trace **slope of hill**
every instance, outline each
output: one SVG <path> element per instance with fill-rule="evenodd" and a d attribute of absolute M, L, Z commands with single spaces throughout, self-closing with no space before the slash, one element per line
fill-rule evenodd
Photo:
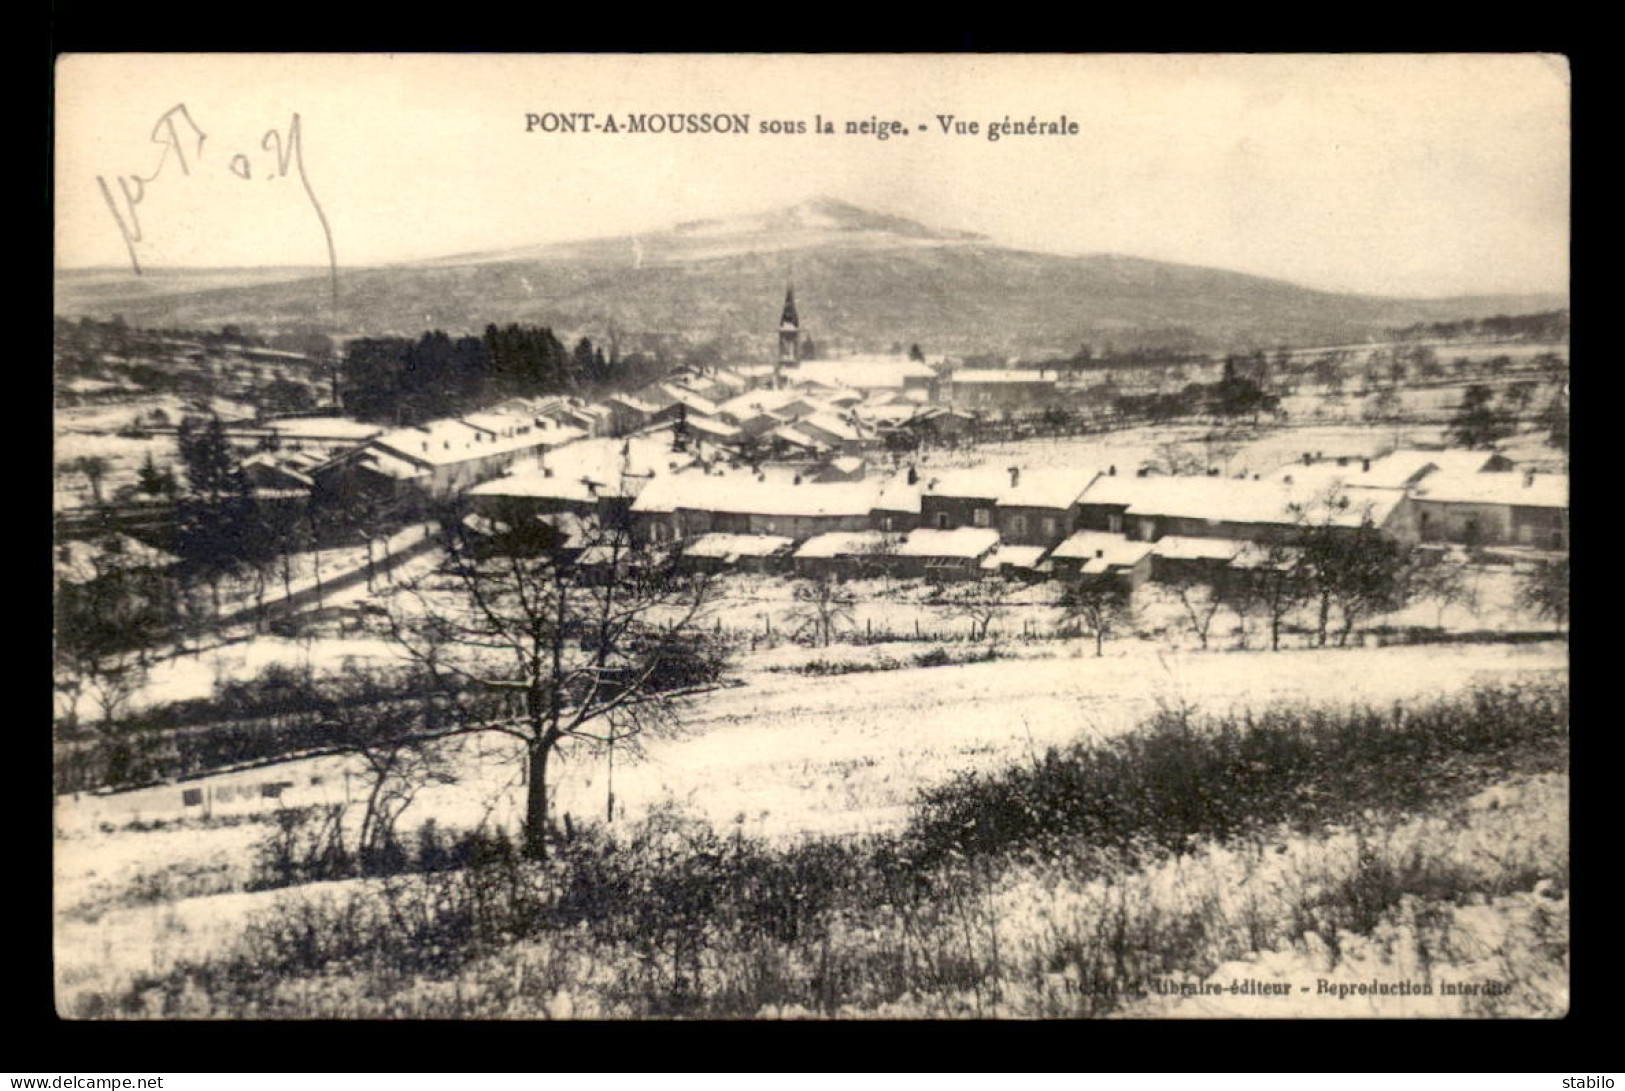
<path fill-rule="evenodd" d="M 943 231 L 827 198 L 771 213 L 687 223 L 656 233 L 451 256 L 433 260 L 342 272 L 340 313 L 328 312 L 326 275 L 319 270 L 171 271 L 162 283 L 104 270 L 60 271 L 57 278 L 57 313 L 106 317 L 118 312 L 135 325 L 191 327 L 238 323 L 268 331 L 317 323 L 336 333 L 414 334 L 426 328 L 476 332 L 489 323 L 534 322 L 601 340 L 613 326 L 625 345 L 718 343 L 726 352 L 769 353 L 785 280 L 792 269 L 805 328 L 821 347 L 858 351 L 917 342 L 936 352 L 1069 352 L 1082 342 L 1130 341 L 1150 330 L 1184 329 L 1195 347 L 1211 349 L 1350 341 L 1416 322 L 1566 307 L 1561 296 L 1504 296 L 1422 300 L 1338 294 L 1230 271 L 1113 255 L 1071 256 L 1005 248 L 972 233 Z"/>

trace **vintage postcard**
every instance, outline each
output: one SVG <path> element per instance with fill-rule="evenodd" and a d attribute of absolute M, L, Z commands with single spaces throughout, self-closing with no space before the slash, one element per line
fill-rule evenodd
<path fill-rule="evenodd" d="M 57 63 L 54 159 L 54 938 L 56 1010 L 66 1019 L 588 1019 L 1555 1018 L 1569 1010 L 1568 704 L 1570 83 L 1566 59 L 1548 55 L 77 55 Z"/>

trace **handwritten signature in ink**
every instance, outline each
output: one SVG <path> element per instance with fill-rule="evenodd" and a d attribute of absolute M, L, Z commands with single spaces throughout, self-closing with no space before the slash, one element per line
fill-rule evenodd
<path fill-rule="evenodd" d="M 97 183 L 122 236 L 135 274 L 143 273 L 135 245 L 144 240 L 139 208 L 149 189 L 164 174 L 172 159 L 182 174 L 188 176 L 204 166 L 207 135 L 193 120 L 184 102 L 173 107 L 160 116 L 151 132 L 151 140 L 163 147 L 154 170 L 146 176 L 132 174 L 114 175 L 118 195 L 105 176 L 97 175 Z M 299 113 L 293 113 L 286 134 L 276 128 L 269 129 L 260 140 L 261 150 L 272 154 L 269 163 L 261 168 L 273 178 L 297 177 L 322 228 L 327 249 L 333 306 L 337 307 L 338 287 L 336 254 L 330 224 L 310 183 L 303 159 Z M 248 154 L 236 153 L 226 162 L 226 170 L 242 181 L 253 179 L 255 162 Z"/>

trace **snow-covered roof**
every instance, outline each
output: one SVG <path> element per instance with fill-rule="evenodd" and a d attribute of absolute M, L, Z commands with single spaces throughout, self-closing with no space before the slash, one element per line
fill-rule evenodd
<path fill-rule="evenodd" d="M 631 409 L 641 414 L 653 415 L 665 407 L 647 399 L 625 394 L 610 395 L 605 400 L 605 404 L 611 407 L 619 406 Z"/>
<path fill-rule="evenodd" d="M 999 544 L 999 533 L 991 528 L 962 527 L 954 530 L 922 529 L 911 531 L 896 548 L 896 555 L 906 557 L 932 557 L 979 558 Z"/>
<path fill-rule="evenodd" d="M 664 432 L 622 438 L 602 437 L 582 440 L 547 451 L 542 459 L 542 464 L 553 469 L 555 476 L 585 476 L 607 480 L 623 473 L 643 477 L 680 470 L 695 461 L 692 451 L 673 451 L 669 435 Z"/>
<path fill-rule="evenodd" d="M 920 503 L 922 482 L 908 483 L 906 470 L 883 482 L 873 505 L 876 510 L 891 511 L 918 514 L 921 509 Z"/>
<path fill-rule="evenodd" d="M 932 379 L 937 373 L 924 363 L 887 356 L 855 356 L 836 360 L 807 361 L 800 364 L 794 373 L 798 379 L 809 380 L 831 386 L 843 386 L 857 389 L 902 388 L 909 379 Z"/>
<path fill-rule="evenodd" d="M 1468 474 L 1483 472 L 1496 456 L 1492 451 L 1400 449 L 1374 459 L 1347 457 L 1342 466 L 1334 459 L 1324 459 L 1307 465 L 1299 461 L 1287 464 L 1267 475 L 1266 479 L 1303 486 L 1324 488 L 1339 484 L 1364 487 L 1401 488 L 1413 485 L 1435 473 Z"/>
<path fill-rule="evenodd" d="M 829 445 L 791 425 L 780 425 L 772 430 L 769 434 L 774 438 L 793 445 L 807 448 L 816 451 L 828 449 Z"/>
<path fill-rule="evenodd" d="M 292 439 L 341 439 L 363 442 L 383 432 L 382 426 L 340 417 L 323 417 L 281 418 L 265 422 L 265 426 L 280 436 Z"/>
<path fill-rule="evenodd" d="M 240 468 L 263 467 L 279 475 L 284 476 L 306 487 L 314 487 L 314 482 L 307 472 L 311 465 L 311 460 L 302 458 L 297 460 L 292 456 L 279 458 L 270 452 L 257 452 L 240 462 Z"/>
<path fill-rule="evenodd" d="M 1108 474 L 1096 477 L 1079 497 L 1081 503 L 1127 507 L 1138 496 L 1150 495 L 1144 482 L 1155 479 L 1128 475 L 1120 476 Z"/>
<path fill-rule="evenodd" d="M 793 539 L 781 536 L 721 533 L 707 533 L 684 544 L 683 552 L 686 556 L 727 559 L 735 557 L 765 557 L 781 553 L 794 545 Z"/>
<path fill-rule="evenodd" d="M 1328 508 L 1322 501 L 1330 495 L 1327 490 L 1275 481 L 1199 476 L 1105 477 L 1097 477 L 1080 498 L 1086 504 L 1121 504 L 1131 515 L 1202 519 L 1212 522 L 1290 524 L 1300 521 L 1295 508 L 1306 509 L 1309 522 L 1325 520 L 1335 525 L 1358 525 L 1366 515 L 1376 525 L 1382 525 L 1405 496 L 1400 489 L 1346 488 L 1335 491 L 1343 502 Z"/>
<path fill-rule="evenodd" d="M 714 417 L 699 415 L 689 415 L 685 422 L 690 429 L 715 437 L 726 439 L 735 438 L 741 434 L 741 429 L 733 425 Z"/>
<path fill-rule="evenodd" d="M 1153 552 L 1158 556 L 1173 560 L 1232 560 L 1241 550 L 1244 543 L 1229 539 L 1168 535 L 1158 540 L 1153 547 Z"/>
<path fill-rule="evenodd" d="M 718 408 L 717 404 L 713 401 L 675 384 L 664 384 L 659 388 L 676 403 L 682 404 L 690 412 L 695 412 L 710 416 L 716 415 Z"/>
<path fill-rule="evenodd" d="M 830 532 L 809 538 L 794 554 L 795 558 L 824 559 L 851 556 L 871 555 L 890 551 L 895 539 L 895 535 L 887 535 L 879 531 L 858 531 L 854 532 Z"/>
<path fill-rule="evenodd" d="M 382 447 L 371 446 L 362 449 L 355 458 L 353 464 L 394 480 L 413 480 L 427 476 L 428 472 L 417 462 L 410 460 Z"/>
<path fill-rule="evenodd" d="M 465 418 L 444 418 L 413 427 L 394 430 L 374 438 L 369 446 L 388 450 L 410 460 L 433 465 L 445 465 L 501 453 L 561 445 L 582 438 L 585 434 L 582 430 L 550 423 L 536 424 L 531 419 L 505 414 L 480 413 Z"/>
<path fill-rule="evenodd" d="M 1425 477 L 1413 492 L 1418 499 L 1432 502 L 1486 504 L 1550 508 L 1567 508 L 1569 503 L 1568 475 L 1563 474 L 1528 474 L 1512 472 L 1488 473 L 1446 473 L 1442 472 Z"/>
<path fill-rule="evenodd" d="M 765 413 L 773 413 L 782 408 L 806 397 L 804 393 L 791 389 L 753 389 L 717 405 L 717 413 L 742 421 L 750 419 Z"/>
<path fill-rule="evenodd" d="M 651 435 L 622 438 L 603 437 L 579 440 L 547 451 L 539 464 L 520 466 L 506 475 L 473 487 L 469 494 L 477 496 L 512 496 L 588 501 L 600 496 L 634 496 L 650 478 L 690 466 L 696 458 L 692 452 L 673 451 L 668 437 Z M 589 480 L 599 487 L 595 491 L 586 484 Z"/>
<path fill-rule="evenodd" d="M 879 488 L 871 481 L 817 483 L 804 481 L 800 486 L 761 480 L 746 472 L 711 474 L 689 472 L 658 477 L 643 490 L 631 507 L 633 511 L 662 513 L 683 509 L 721 513 L 772 516 L 836 517 L 866 515 L 871 511 Z"/>
<path fill-rule="evenodd" d="M 510 434 L 520 426 L 533 424 L 528 416 L 499 411 L 484 411 L 464 414 L 460 419 L 464 423 L 472 425 L 493 435 L 502 436 Z"/>
<path fill-rule="evenodd" d="M 811 426 L 842 440 L 857 441 L 865 438 L 864 434 L 850 422 L 832 412 L 823 411 L 807 415 L 796 423 L 798 430 Z"/>
<path fill-rule="evenodd" d="M 1009 468 L 983 466 L 930 473 L 925 476 L 925 493 L 929 495 L 989 499 L 1005 506 L 1066 508 L 1077 500 L 1099 473 L 1094 469 L 1045 468 L 1011 474 Z"/>
<path fill-rule="evenodd" d="M 951 497 L 995 500 L 1010 486 L 1010 476 L 1007 470 L 992 466 L 934 471 L 922 474 L 922 495 L 931 495 Z"/>
<path fill-rule="evenodd" d="M 1073 504 L 1098 475 L 1100 471 L 1093 469 L 1049 468 L 1021 472 L 1014 484 L 1009 484 L 997 498 L 1000 505 L 1057 508 L 1067 508 Z"/>
<path fill-rule="evenodd" d="M 1037 569 L 1048 551 L 1047 547 L 1004 544 L 1000 544 L 982 563 L 982 568 L 993 569 L 1001 567 L 1011 567 L 1029 569 Z"/>
<path fill-rule="evenodd" d="M 1153 550 L 1151 543 L 1131 541 L 1121 534 L 1089 530 L 1077 531 L 1055 548 L 1050 555 L 1052 559 L 1067 560 L 1102 560 L 1108 565 L 1132 566 Z"/>
<path fill-rule="evenodd" d="M 856 456 L 842 456 L 832 460 L 829 464 L 830 468 L 845 474 L 854 473 L 864 468 L 864 460 Z"/>

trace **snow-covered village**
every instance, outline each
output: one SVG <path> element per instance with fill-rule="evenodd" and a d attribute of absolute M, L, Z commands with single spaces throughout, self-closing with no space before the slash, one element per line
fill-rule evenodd
<path fill-rule="evenodd" d="M 69 1019 L 973 1019 L 1223 1017 L 1561 1017 L 1568 1009 L 1569 306 L 1561 293 L 1362 294 L 1111 254 L 1062 257 L 818 196 L 629 234 L 354 270 L 179 271 L 156 287 L 104 269 L 58 268 L 54 341 L 54 987 L 58 1014 Z"/>

